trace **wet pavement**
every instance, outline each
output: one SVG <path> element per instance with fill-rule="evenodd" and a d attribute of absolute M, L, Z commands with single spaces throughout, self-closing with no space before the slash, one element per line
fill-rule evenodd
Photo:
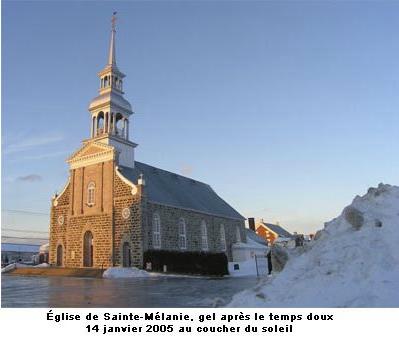
<path fill-rule="evenodd" d="M 228 278 L 159 277 L 118 279 L 106 279 L 62 277 L 2 275 L 1 280 L 1 307 L 131 307 L 135 308 L 146 307 L 205 307 L 222 306 L 228 303 L 234 294 L 244 289 L 255 286 L 258 280 L 256 277 Z"/>

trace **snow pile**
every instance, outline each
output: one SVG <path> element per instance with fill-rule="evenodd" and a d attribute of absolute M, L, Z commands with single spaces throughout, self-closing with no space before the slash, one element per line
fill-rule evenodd
<path fill-rule="evenodd" d="M 150 273 L 147 272 L 134 267 L 111 267 L 104 271 L 103 276 L 105 278 L 141 278 L 150 276 Z"/>
<path fill-rule="evenodd" d="M 49 267 L 51 266 L 47 263 L 43 263 L 36 265 L 33 267 L 46 268 L 44 267 Z"/>
<path fill-rule="evenodd" d="M 13 263 L 11 264 L 10 264 L 1 269 L 1 273 L 6 273 L 12 271 L 17 268 L 27 267 L 31 267 L 31 266 L 19 263 Z"/>
<path fill-rule="evenodd" d="M 370 188 L 367 194 L 361 197 L 357 196 L 350 206 L 346 207 L 340 216 L 325 224 L 325 228 L 317 234 L 317 239 L 308 250 L 298 257 L 290 259 L 282 272 L 275 276 L 266 278 L 257 286 L 253 289 L 244 291 L 235 295 L 229 307 L 247 306 L 252 307 L 399 307 L 399 187 L 381 184 L 376 188 Z"/>

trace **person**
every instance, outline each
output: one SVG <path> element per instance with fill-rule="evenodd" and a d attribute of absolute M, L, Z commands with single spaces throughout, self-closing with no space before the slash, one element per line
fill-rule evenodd
<path fill-rule="evenodd" d="M 271 275 L 272 271 L 272 262 L 271 255 L 271 251 L 270 249 L 267 255 L 268 269 L 268 275 Z"/>

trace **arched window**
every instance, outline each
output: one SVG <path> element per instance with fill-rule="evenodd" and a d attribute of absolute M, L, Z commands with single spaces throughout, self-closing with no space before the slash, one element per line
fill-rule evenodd
<path fill-rule="evenodd" d="M 226 251 L 227 247 L 226 246 L 226 240 L 225 229 L 223 224 L 221 224 L 220 229 L 220 239 L 221 249 L 222 251 Z"/>
<path fill-rule="evenodd" d="M 180 218 L 179 221 L 178 227 L 179 237 L 179 248 L 182 249 L 186 249 L 187 247 L 186 227 L 186 226 L 184 218 Z"/>
<path fill-rule="evenodd" d="M 208 249 L 208 243 L 207 228 L 206 223 L 207 222 L 203 221 L 201 223 L 201 248 L 203 251 L 207 251 Z"/>
<path fill-rule="evenodd" d="M 239 243 L 241 242 L 241 236 L 240 229 L 237 225 L 236 230 L 236 242 Z"/>
<path fill-rule="evenodd" d="M 154 213 L 153 218 L 153 223 L 152 228 L 153 226 L 153 247 L 156 248 L 161 248 L 161 224 L 160 217 L 158 213 Z"/>
<path fill-rule="evenodd" d="M 120 113 L 116 113 L 115 120 L 115 131 L 116 135 L 123 136 L 123 120 L 123 115 Z"/>
<path fill-rule="evenodd" d="M 93 206 L 95 203 L 95 184 L 94 182 L 90 182 L 88 185 L 87 190 L 87 203 L 89 206 Z"/>
<path fill-rule="evenodd" d="M 101 111 L 97 116 L 97 135 L 102 135 L 100 134 L 104 133 L 105 120 L 104 117 L 104 112 Z"/>

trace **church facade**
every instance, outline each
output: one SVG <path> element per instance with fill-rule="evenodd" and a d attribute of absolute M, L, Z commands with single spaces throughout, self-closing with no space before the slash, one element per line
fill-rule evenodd
<path fill-rule="evenodd" d="M 124 74 L 117 68 L 115 50 L 115 17 L 113 17 L 108 63 L 98 74 L 100 81 L 99 95 L 90 102 L 89 111 L 91 115 L 90 126 L 90 137 L 82 142 L 82 147 L 68 158 L 69 178 L 62 192 L 51 199 L 49 260 L 51 265 L 74 268 L 90 267 L 97 268 L 105 268 L 113 266 L 133 266 L 146 269 L 145 254 L 149 251 L 165 251 L 185 253 L 196 252 L 203 254 L 212 253 L 225 253 L 228 259 L 232 259 L 232 244 L 246 241 L 244 217 L 217 195 L 209 185 L 195 180 L 136 161 L 135 156 L 136 143 L 132 142 L 129 135 L 129 125 L 133 112 L 131 105 L 124 97 L 123 86 Z"/>

